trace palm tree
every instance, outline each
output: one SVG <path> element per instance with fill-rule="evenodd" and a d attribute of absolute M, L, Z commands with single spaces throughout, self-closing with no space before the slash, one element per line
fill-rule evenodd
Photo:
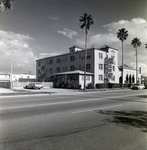
<path fill-rule="evenodd" d="M 82 17 L 81 15 L 79 20 L 80 22 L 80 27 L 85 33 L 85 62 L 84 67 L 85 65 L 84 76 L 84 90 L 86 90 L 86 66 L 87 52 L 87 36 L 88 32 L 90 29 L 91 25 L 95 24 L 94 23 L 93 19 L 91 15 L 87 13 L 84 13 Z"/>
<path fill-rule="evenodd" d="M 0 12 L 3 12 L 7 9 L 12 9 L 13 7 L 14 0 L 4 0 L 0 2 Z"/>
<path fill-rule="evenodd" d="M 137 84 L 138 72 L 138 63 L 137 52 L 137 48 L 140 47 L 141 44 L 140 39 L 138 39 L 137 37 L 133 39 L 131 43 L 131 44 L 136 50 L 136 82 Z"/>
<path fill-rule="evenodd" d="M 121 80 L 122 78 L 121 84 L 121 88 L 123 88 L 123 46 L 124 40 L 126 40 L 128 36 L 128 31 L 124 28 L 120 29 L 119 30 L 117 33 L 117 37 L 122 43 L 122 77 Z"/>

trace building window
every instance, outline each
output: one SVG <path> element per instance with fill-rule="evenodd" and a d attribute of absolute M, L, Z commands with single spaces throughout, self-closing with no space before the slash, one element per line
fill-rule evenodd
<path fill-rule="evenodd" d="M 79 70 L 81 70 L 81 65 L 79 65 Z"/>
<path fill-rule="evenodd" d="M 112 80 L 115 81 L 115 76 L 114 77 L 113 75 Z"/>
<path fill-rule="evenodd" d="M 92 57 L 89 55 L 87 55 L 87 59 L 90 59 Z"/>
<path fill-rule="evenodd" d="M 41 66 L 41 62 L 39 62 L 38 65 Z"/>
<path fill-rule="evenodd" d="M 88 70 L 92 69 L 90 67 L 90 64 L 86 64 L 86 69 Z"/>
<path fill-rule="evenodd" d="M 49 71 L 51 73 L 53 73 L 53 68 L 50 68 Z"/>
<path fill-rule="evenodd" d="M 63 66 L 63 70 L 64 72 L 64 68 Z"/>
<path fill-rule="evenodd" d="M 70 71 L 74 71 L 74 66 L 70 66 Z"/>
<path fill-rule="evenodd" d="M 59 57 L 58 59 L 57 57 L 57 63 L 60 63 L 61 62 Z"/>
<path fill-rule="evenodd" d="M 70 56 L 70 61 L 74 61 L 75 60 L 74 56 Z"/>
<path fill-rule="evenodd" d="M 67 57 L 63 57 L 63 61 L 67 61 Z"/>
<path fill-rule="evenodd" d="M 86 80 L 90 81 L 88 80 L 90 80 L 90 76 L 86 76 Z M 82 75 L 82 80 L 84 80 L 84 75 Z"/>
<path fill-rule="evenodd" d="M 115 71 L 115 66 L 113 66 L 113 71 Z"/>
<path fill-rule="evenodd" d="M 57 67 L 57 73 L 61 72 L 60 71 L 60 67 Z"/>
<path fill-rule="evenodd" d="M 103 53 L 99 53 L 99 58 L 102 59 L 103 59 Z"/>
<path fill-rule="evenodd" d="M 49 64 L 53 64 L 53 59 L 50 59 Z"/>
<path fill-rule="evenodd" d="M 65 71 L 67 71 L 67 65 L 65 68 Z"/>
<path fill-rule="evenodd" d="M 99 64 L 99 69 L 102 70 L 103 70 L 103 64 Z"/>
<path fill-rule="evenodd" d="M 81 54 L 79 54 L 79 60 L 81 58 Z"/>
<path fill-rule="evenodd" d="M 90 76 L 86 76 L 86 80 L 90 81 L 88 80 L 90 80 Z"/>
<path fill-rule="evenodd" d="M 99 80 L 102 81 L 103 79 L 103 75 L 99 75 Z"/>

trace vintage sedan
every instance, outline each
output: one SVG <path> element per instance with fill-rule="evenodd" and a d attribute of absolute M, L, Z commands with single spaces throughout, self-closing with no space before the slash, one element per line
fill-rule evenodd
<path fill-rule="evenodd" d="M 43 88 L 43 85 L 40 83 L 29 83 L 29 84 L 24 87 L 24 88 L 29 89 L 39 89 Z"/>
<path fill-rule="evenodd" d="M 134 84 L 131 89 L 134 90 L 143 90 L 145 88 L 144 84 Z"/>

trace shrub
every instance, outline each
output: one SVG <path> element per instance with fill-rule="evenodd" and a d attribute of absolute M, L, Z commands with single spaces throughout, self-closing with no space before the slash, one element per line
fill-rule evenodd
<path fill-rule="evenodd" d="M 117 83 L 108 83 L 108 88 L 120 88 L 121 86 L 121 84 Z M 125 86 L 126 86 L 126 85 L 125 84 Z"/>
<path fill-rule="evenodd" d="M 86 88 L 89 89 L 93 89 L 94 87 L 93 83 L 89 83 Z"/>
<path fill-rule="evenodd" d="M 97 86 L 95 87 L 99 89 L 102 88 L 107 88 L 108 87 L 107 83 L 98 83 L 94 86 Z"/>
<path fill-rule="evenodd" d="M 81 85 L 79 85 L 79 89 L 81 89 Z"/>

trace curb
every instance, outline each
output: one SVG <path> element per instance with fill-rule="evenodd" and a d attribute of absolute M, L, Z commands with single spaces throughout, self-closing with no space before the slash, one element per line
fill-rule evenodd
<path fill-rule="evenodd" d="M 17 91 L 13 90 L 15 91 L 13 92 L 8 93 L 10 92 L 7 93 L 0 93 L 0 96 L 13 96 L 28 95 L 35 95 L 44 94 L 51 95 L 54 94 L 52 95 L 56 94 L 59 95 L 57 94 L 61 95 L 59 94 L 63 95 L 64 93 L 65 95 L 69 94 L 67 95 L 72 94 L 78 94 L 76 93 L 81 94 L 83 94 L 97 92 L 109 92 L 122 91 L 131 90 L 129 89 L 110 89 L 112 90 L 105 89 L 101 89 L 99 90 L 89 90 L 83 91 L 85 90 L 79 90 L 72 92 L 65 92 L 67 93 L 61 92 L 46 92 L 48 91 L 42 92 L 38 92 L 24 91 L 15 90 Z"/>
<path fill-rule="evenodd" d="M 52 94 L 56 92 L 25 92 L 21 93 L 23 92 L 18 93 L 20 92 L 16 93 L 15 92 L 13 93 L 0 93 L 0 96 L 13 96 L 17 95 L 15 96 L 22 95 L 32 95 L 45 94 L 51 95 Z"/>

